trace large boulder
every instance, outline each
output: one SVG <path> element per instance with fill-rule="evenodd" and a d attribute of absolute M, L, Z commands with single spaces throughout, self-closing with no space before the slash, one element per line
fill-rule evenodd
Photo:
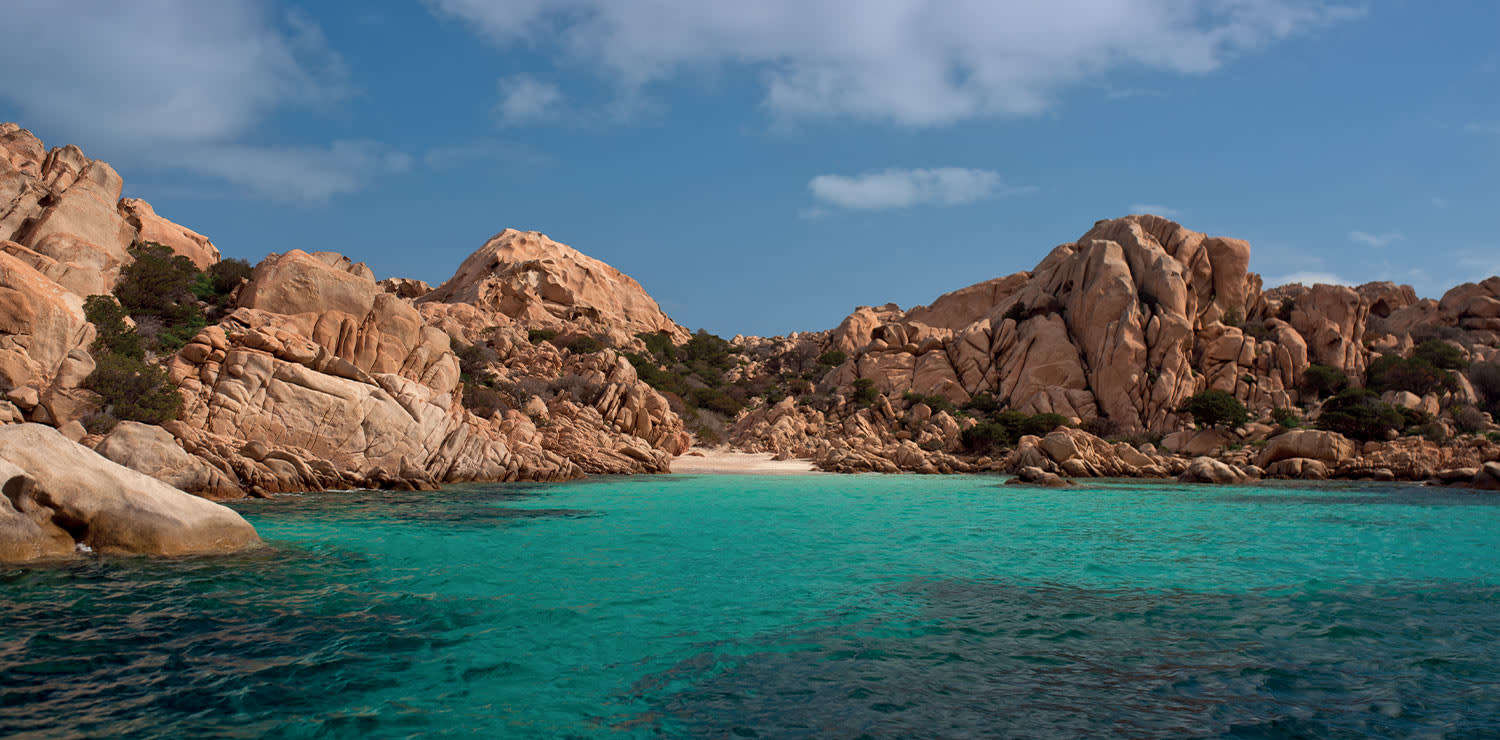
<path fill-rule="evenodd" d="M 215 499 L 239 498 L 245 494 L 238 483 L 202 460 L 187 453 L 170 433 L 163 428 L 129 421 L 119 422 L 94 448 L 95 452 L 114 462 L 150 476 L 180 490 Z"/>
<path fill-rule="evenodd" d="M 1270 468 L 1273 463 L 1290 458 L 1301 458 L 1320 461 L 1329 467 L 1334 468 L 1354 458 L 1357 451 L 1355 444 L 1338 433 L 1319 430 L 1293 430 L 1269 439 L 1255 464 L 1263 468 Z"/>
<path fill-rule="evenodd" d="M 150 477 L 117 464 L 66 438 L 54 429 L 36 424 L 21 424 L 0 428 L 0 458 L 32 481 L 28 487 L 11 468 L 3 487 L 11 509 L 27 514 L 42 533 L 43 543 L 32 546 L 39 556 L 59 554 L 57 530 L 65 532 L 73 542 L 103 554 L 138 554 L 168 556 L 235 552 L 260 542 L 253 527 L 234 511 L 211 501 L 184 493 Z"/>
<path fill-rule="evenodd" d="M 1179 481 L 1190 483 L 1233 484 L 1245 482 L 1251 478 L 1247 474 L 1235 467 L 1215 459 L 1207 457 L 1199 457 L 1192 460 L 1185 471 L 1179 477 Z"/>
<path fill-rule="evenodd" d="M 36 504 L 32 494 L 36 483 L 26 472 L 8 461 L 0 460 L 0 562 L 22 562 L 70 556 L 75 550 L 75 542 L 69 534 L 50 520 L 51 512 Z"/>

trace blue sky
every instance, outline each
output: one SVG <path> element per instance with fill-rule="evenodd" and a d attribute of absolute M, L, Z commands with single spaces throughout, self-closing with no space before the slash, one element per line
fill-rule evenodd
<path fill-rule="evenodd" d="M 678 322 L 726 335 L 830 328 L 859 304 L 924 304 L 944 291 L 1034 266 L 1052 246 L 1077 238 L 1096 220 L 1149 209 L 1206 233 L 1250 239 L 1253 269 L 1275 280 L 1402 281 L 1435 298 L 1450 285 L 1500 273 L 1500 239 L 1492 221 L 1500 200 L 1500 4 L 1479 1 L 1101 0 L 1031 3 L 972 0 L 765 0 L 757 4 L 666 0 L 438 0 L 380 3 L 153 0 L 126 3 L 55 1 L 8 6 L 8 43 L 0 47 L 0 119 L 22 122 L 50 145 L 73 143 L 122 171 L 129 195 L 150 199 L 160 213 L 210 236 L 227 255 L 252 259 L 293 248 L 335 250 L 368 263 L 378 275 L 441 281 L 490 236 L 507 227 L 538 230 L 631 273 Z"/>

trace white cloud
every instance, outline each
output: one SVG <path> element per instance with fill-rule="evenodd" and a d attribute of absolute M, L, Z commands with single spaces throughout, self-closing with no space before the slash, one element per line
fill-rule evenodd
<path fill-rule="evenodd" d="M 907 125 L 936 125 L 972 118 L 1031 115 L 1050 109 L 1061 92 L 1080 83 L 1102 81 L 1114 70 L 1199 74 L 1214 71 L 1236 54 L 1259 49 L 1284 38 L 1358 16 L 1361 12 L 1328 0 L 1058 0 L 1044 4 L 987 0 L 768 0 L 706 3 L 701 0 L 651 0 L 645 3 L 610 0 L 425 0 L 435 12 L 467 21 L 498 47 L 554 48 L 560 64 L 592 70 L 617 83 L 627 99 L 651 83 L 730 65 L 747 66 L 760 74 L 765 104 L 777 118 L 842 117 L 890 121 Z"/>
<path fill-rule="evenodd" d="M 986 170 L 947 167 L 930 169 L 892 169 L 873 171 L 851 176 L 828 174 L 816 176 L 807 184 L 817 202 L 849 209 L 874 210 L 900 208 L 922 204 L 951 206 L 971 203 L 983 199 L 1028 191 L 1032 188 L 1015 188 L 1004 185 L 998 173 Z"/>
<path fill-rule="evenodd" d="M 1483 134 L 1500 134 L 1500 123 L 1486 123 L 1472 122 L 1464 125 L 1464 131 L 1468 133 Z"/>
<path fill-rule="evenodd" d="M 179 170 L 205 175 L 278 199 L 300 193 L 317 200 L 359 188 L 368 177 L 391 168 L 392 152 L 371 156 L 369 143 L 338 142 L 295 149 L 257 146 L 250 142 L 275 112 L 292 107 L 322 109 L 351 95 L 343 60 L 331 50 L 316 23 L 301 13 L 272 14 L 261 0 L 137 0 L 125 3 L 108 0 L 53 0 L 46 3 L 18 3 L 6 7 L 7 35 L 0 47 L 0 65 L 14 73 L 0 76 L 0 99 L 21 123 L 37 131 L 50 145 L 76 143 L 89 155 L 127 167 Z"/>
<path fill-rule="evenodd" d="M 1357 230 L 1350 232 L 1348 236 L 1351 241 L 1371 247 L 1378 248 L 1384 247 L 1405 238 L 1403 234 L 1399 232 L 1371 233 Z"/>
<path fill-rule="evenodd" d="M 496 106 L 496 114 L 503 125 L 522 125 L 552 120 L 559 115 L 563 97 L 560 89 L 554 84 L 540 81 L 524 75 L 520 75 L 501 79 L 498 84 L 500 99 Z"/>
<path fill-rule="evenodd" d="M 1160 216 L 1168 218 L 1178 218 L 1183 215 L 1181 211 L 1167 206 L 1156 204 L 1145 204 L 1137 203 L 1130 206 L 1130 212 L 1134 214 L 1148 214 Z"/>
<path fill-rule="evenodd" d="M 184 168 L 201 174 L 224 179 L 248 188 L 271 200 L 291 203 L 320 204 L 335 196 L 356 192 L 381 174 L 405 172 L 411 168 L 412 158 L 373 140 L 335 141 L 327 148 L 284 148 L 251 146 L 217 145 L 186 153 Z"/>
<path fill-rule="evenodd" d="M 1331 273 L 1311 271 L 1300 271 L 1285 275 L 1266 279 L 1265 284 L 1269 287 L 1275 287 L 1295 283 L 1300 283 L 1304 285 L 1325 284 L 1351 286 L 1356 284 Z"/>

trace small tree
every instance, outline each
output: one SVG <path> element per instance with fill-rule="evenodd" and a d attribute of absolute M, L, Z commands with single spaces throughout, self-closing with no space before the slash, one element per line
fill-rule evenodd
<path fill-rule="evenodd" d="M 1466 368 L 1469 363 L 1462 349 L 1453 343 L 1440 339 L 1430 339 L 1419 344 L 1413 349 L 1412 358 L 1425 361 L 1435 367 L 1449 370 Z"/>
<path fill-rule="evenodd" d="M 1301 386 L 1302 390 L 1314 397 L 1329 397 L 1341 391 L 1349 385 L 1348 377 L 1343 371 L 1335 367 L 1313 364 L 1304 371 Z"/>
<path fill-rule="evenodd" d="M 1393 431 L 1403 427 L 1407 420 L 1400 411 L 1382 402 L 1377 394 L 1366 389 L 1348 388 L 1326 402 L 1317 423 L 1319 428 L 1340 433 L 1347 437 L 1362 440 L 1373 440 L 1384 439 Z"/>
<path fill-rule="evenodd" d="M 1179 412 L 1191 414 L 1198 425 L 1202 427 L 1211 427 L 1223 425 L 1232 428 L 1245 424 L 1249 419 L 1248 409 L 1230 393 L 1220 390 L 1206 390 L 1186 399 L 1180 408 Z"/>
<path fill-rule="evenodd" d="M 819 365 L 827 367 L 836 367 L 843 364 L 847 359 L 847 354 L 841 350 L 833 349 L 821 354 L 817 359 Z"/>
<path fill-rule="evenodd" d="M 875 389 L 873 380 L 866 378 L 858 378 L 853 383 L 853 391 L 849 399 L 858 406 L 865 407 L 871 406 L 879 395 L 878 391 Z"/>

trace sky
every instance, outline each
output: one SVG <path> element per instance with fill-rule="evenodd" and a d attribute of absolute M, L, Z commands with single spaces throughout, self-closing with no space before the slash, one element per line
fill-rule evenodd
<path fill-rule="evenodd" d="M 1484 0 L 1054 0 L 1045 3 L 998 0 L 413 0 L 401 2 L 242 0 L 26 0 L 7 6 L 7 42 L 0 46 L 0 119 L 21 122 L 50 146 L 74 144 L 122 172 L 128 196 L 148 199 L 160 214 L 209 236 L 227 256 L 257 261 L 269 252 L 335 250 L 370 265 L 378 277 L 413 277 L 438 285 L 491 236 L 508 227 L 543 232 L 636 277 L 678 323 L 728 336 L 831 328 L 858 305 L 921 305 L 952 289 L 1033 267 L 1054 246 L 1077 239 L 1097 220 L 1146 211 L 1169 217 L 1194 230 L 1249 240 L 1253 269 L 1268 283 L 1397 281 L 1428 297 L 1500 271 L 1500 45 L 1500 4 Z"/>

